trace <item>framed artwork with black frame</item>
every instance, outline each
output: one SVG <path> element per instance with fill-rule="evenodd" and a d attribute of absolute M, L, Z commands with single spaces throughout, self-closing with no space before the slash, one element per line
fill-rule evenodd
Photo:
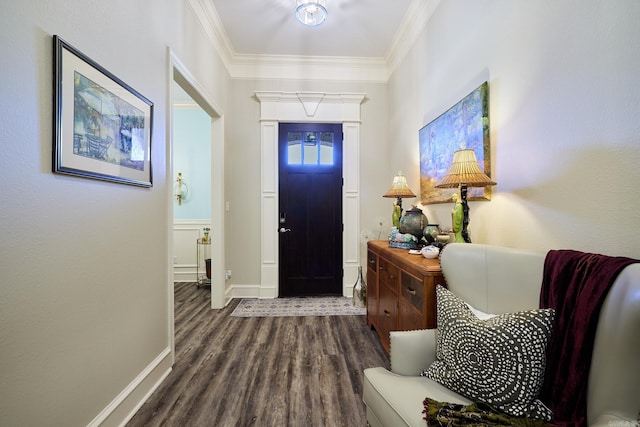
<path fill-rule="evenodd" d="M 153 103 L 105 69 L 59 37 L 53 36 L 54 49 L 53 62 L 54 79 L 53 98 L 54 103 L 53 114 L 54 129 L 53 140 L 53 172 L 62 174 L 145 187 L 152 187 L 151 139 Z"/>
<path fill-rule="evenodd" d="M 488 82 L 484 82 L 452 107 L 419 130 L 420 172 L 421 183 L 420 196 L 422 204 L 447 203 L 453 202 L 453 195 L 458 189 L 440 188 L 434 188 L 448 172 L 452 162 L 454 152 L 461 149 L 473 149 L 480 168 L 487 176 L 491 177 L 489 111 L 489 89 Z M 468 192 L 468 200 L 491 200 L 491 186 L 487 187 L 469 187 Z"/>

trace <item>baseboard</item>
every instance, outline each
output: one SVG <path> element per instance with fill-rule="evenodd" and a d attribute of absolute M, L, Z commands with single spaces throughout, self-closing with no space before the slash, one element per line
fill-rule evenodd
<path fill-rule="evenodd" d="M 180 282 L 195 282 L 197 277 L 197 272 L 196 265 L 184 264 L 186 265 L 174 265 L 173 274 L 173 283 Z"/>
<path fill-rule="evenodd" d="M 106 407 L 88 424 L 88 427 L 95 427 L 124 426 L 128 422 L 168 375 L 172 369 L 172 363 L 171 350 L 168 346 Z"/>
<path fill-rule="evenodd" d="M 258 298 L 260 295 L 260 285 L 249 285 L 233 284 L 227 288 L 225 298 L 231 299 L 236 298 Z"/>

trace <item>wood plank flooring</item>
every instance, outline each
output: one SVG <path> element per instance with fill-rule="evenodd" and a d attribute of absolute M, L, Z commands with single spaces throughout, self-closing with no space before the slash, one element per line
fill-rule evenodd
<path fill-rule="evenodd" d="M 176 362 L 172 372 L 129 422 L 128 426 L 308 426 L 316 427 L 366 426 L 365 409 L 362 400 L 363 369 L 378 366 L 389 367 L 389 360 L 374 332 L 366 325 L 365 316 L 240 318 L 229 316 L 239 301 L 234 301 L 222 310 L 210 310 L 210 289 L 199 289 L 192 283 L 176 283 L 175 288 L 175 320 Z"/>

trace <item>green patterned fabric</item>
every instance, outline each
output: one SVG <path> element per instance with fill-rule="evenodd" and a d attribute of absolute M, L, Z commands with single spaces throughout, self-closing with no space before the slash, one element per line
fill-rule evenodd
<path fill-rule="evenodd" d="M 427 397 L 424 401 L 424 408 L 425 419 L 429 427 L 443 426 L 450 427 L 464 426 L 469 427 L 509 426 L 522 427 L 545 427 L 551 425 L 540 419 L 515 417 L 495 410 L 488 405 L 480 403 L 476 403 L 469 405 L 454 404 L 450 403 L 436 401 Z"/>

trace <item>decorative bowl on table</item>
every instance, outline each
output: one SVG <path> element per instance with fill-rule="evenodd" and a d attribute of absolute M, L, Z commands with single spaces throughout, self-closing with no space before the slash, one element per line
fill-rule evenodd
<path fill-rule="evenodd" d="M 421 251 L 423 256 L 428 259 L 433 259 L 438 257 L 440 250 L 435 246 L 430 246 L 432 245 L 423 247 Z"/>

